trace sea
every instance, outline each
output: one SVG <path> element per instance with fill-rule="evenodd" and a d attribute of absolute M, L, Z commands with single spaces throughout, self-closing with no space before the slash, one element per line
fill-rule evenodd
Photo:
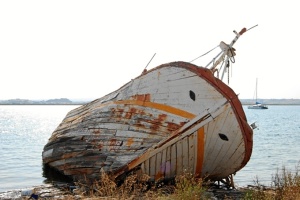
<path fill-rule="evenodd" d="M 29 188 L 34 186 L 41 185 L 47 182 L 47 178 L 43 176 L 42 159 L 42 151 L 44 146 L 53 132 L 69 111 L 79 106 L 77 105 L 0 105 L 0 192 L 10 191 L 17 189 Z M 255 123 L 257 127 L 254 131 L 254 142 L 252 155 L 250 160 L 245 167 L 236 173 L 234 177 L 235 185 L 239 187 L 254 185 L 258 182 L 263 185 L 270 186 L 274 176 L 284 168 L 292 172 L 299 169 L 300 153 L 300 106 L 290 105 L 272 105 L 266 110 L 247 109 L 247 106 L 243 106 L 249 123 Z"/>

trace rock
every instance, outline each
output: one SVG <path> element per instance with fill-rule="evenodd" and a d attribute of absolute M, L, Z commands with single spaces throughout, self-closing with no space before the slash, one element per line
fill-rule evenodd
<path fill-rule="evenodd" d="M 81 195 L 76 195 L 72 193 L 73 188 L 72 187 L 67 185 L 68 184 L 43 184 L 45 185 L 34 186 L 30 188 L 11 190 L 12 191 L 2 192 L 0 194 L 0 200 L 19 200 L 31 198 L 29 197 L 32 196 L 31 200 L 32 199 L 65 199 L 68 197 L 72 196 L 73 199 L 81 199 Z"/>

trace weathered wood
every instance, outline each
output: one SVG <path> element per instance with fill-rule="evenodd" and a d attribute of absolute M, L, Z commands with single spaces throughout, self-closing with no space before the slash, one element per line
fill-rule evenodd
<path fill-rule="evenodd" d="M 200 177 L 209 174 L 217 180 L 234 173 L 245 165 L 250 158 L 252 146 L 252 130 L 246 122 L 246 118 L 241 105 L 235 93 L 221 81 L 213 76 L 212 71 L 184 62 L 175 62 L 159 66 L 132 80 L 119 89 L 103 97 L 70 111 L 53 133 L 43 150 L 43 163 L 55 168 L 64 174 L 79 179 L 84 177 L 91 178 L 99 177 L 100 169 L 112 174 L 116 177 L 140 167 L 141 171 L 149 175 L 152 180 L 171 179 L 185 171 L 193 173 L 201 172 Z M 228 141 L 221 138 L 220 133 L 227 137 Z"/>
<path fill-rule="evenodd" d="M 166 149 L 166 158 L 165 173 L 165 178 L 168 179 L 172 178 L 175 175 L 173 174 L 172 176 L 172 166 L 171 162 L 172 164 L 171 151 L 171 146 L 168 146 Z"/>
<path fill-rule="evenodd" d="M 155 155 L 151 157 L 149 163 L 149 170 L 150 180 L 155 180 L 156 166 L 156 155 Z"/>
<path fill-rule="evenodd" d="M 162 151 L 161 160 L 161 170 L 160 168 L 162 176 L 162 177 L 159 178 L 166 178 L 167 176 L 167 167 L 169 170 L 169 161 L 167 161 L 167 149 L 165 149 Z"/>
<path fill-rule="evenodd" d="M 189 142 L 188 137 L 185 137 L 182 141 L 182 147 L 183 155 L 182 153 L 183 161 L 183 168 L 184 172 L 190 172 L 189 165 Z"/>
<path fill-rule="evenodd" d="M 171 170 L 170 177 L 174 177 L 176 176 L 177 166 L 177 153 L 176 144 L 172 144 L 174 145 L 171 145 L 171 152 L 170 150 L 171 156 Z"/>
<path fill-rule="evenodd" d="M 188 148 L 188 152 L 189 152 L 187 156 L 188 158 L 188 166 L 189 172 L 193 173 L 194 175 L 195 173 L 195 146 L 196 144 L 194 140 L 195 140 L 194 134 L 196 133 L 191 134 L 188 138 L 188 142 L 189 144 Z"/>
<path fill-rule="evenodd" d="M 158 152 L 160 153 L 156 154 L 156 161 L 155 166 L 156 164 L 155 169 L 156 169 L 155 172 L 155 181 L 161 180 L 164 176 L 164 173 L 162 169 L 162 152 Z"/>
<path fill-rule="evenodd" d="M 179 175 L 183 174 L 184 171 L 182 170 L 184 170 L 183 165 L 183 158 L 184 154 L 183 149 L 182 140 L 179 140 L 176 144 L 176 174 Z"/>

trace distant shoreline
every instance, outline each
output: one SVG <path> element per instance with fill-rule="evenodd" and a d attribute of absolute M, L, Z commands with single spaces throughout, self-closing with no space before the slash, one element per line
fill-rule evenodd
<path fill-rule="evenodd" d="M 90 101 L 81 100 L 73 101 L 69 99 L 65 98 L 61 98 L 57 99 L 41 100 L 17 99 L 1 100 L 0 101 L 0 105 L 82 105 L 87 103 Z"/>
<path fill-rule="evenodd" d="M 39 100 L 19 99 L 0 100 L 0 105 L 84 105 L 94 100 L 72 100 L 65 98 L 61 98 L 59 99 Z M 265 104 L 269 106 L 276 105 L 300 105 L 300 99 L 259 99 L 258 101 Z M 255 104 L 255 101 L 252 99 L 240 99 L 242 105 L 246 106 Z"/>

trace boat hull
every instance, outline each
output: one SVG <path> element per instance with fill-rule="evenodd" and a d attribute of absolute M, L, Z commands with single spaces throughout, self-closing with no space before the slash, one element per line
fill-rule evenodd
<path fill-rule="evenodd" d="M 214 180 L 221 180 L 236 172 L 246 165 L 250 158 L 252 151 L 252 130 L 248 124 L 241 104 L 236 94 L 226 84 L 214 77 L 210 70 L 183 62 L 172 62 L 155 68 L 132 80 L 119 89 L 103 97 L 70 111 L 65 118 L 53 133 L 43 151 L 43 163 L 57 170 L 65 175 L 70 176 L 77 180 L 85 178 L 96 179 L 100 177 L 100 171 L 103 170 L 117 178 L 133 170 L 138 170 L 149 175 L 151 180 L 159 180 L 170 179 L 185 172 L 190 172 L 199 177 L 208 177 Z"/>

